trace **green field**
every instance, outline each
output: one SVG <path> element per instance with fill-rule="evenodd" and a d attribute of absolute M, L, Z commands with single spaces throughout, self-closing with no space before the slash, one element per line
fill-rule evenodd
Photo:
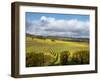
<path fill-rule="evenodd" d="M 27 36 L 26 37 L 26 67 L 44 66 L 51 66 L 66 65 L 72 65 L 85 64 L 89 64 L 89 42 L 85 41 L 75 42 L 77 41 L 65 41 L 58 39 L 53 40 L 49 38 L 42 39 L 37 37 Z"/>

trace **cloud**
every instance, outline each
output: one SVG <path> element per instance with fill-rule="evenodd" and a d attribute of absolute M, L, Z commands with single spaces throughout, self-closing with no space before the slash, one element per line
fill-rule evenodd
<path fill-rule="evenodd" d="M 65 19 L 67 20 L 63 19 L 57 19 L 52 17 L 40 16 L 42 17 L 38 20 L 34 20 L 30 22 L 26 21 L 26 33 L 37 35 L 48 36 L 56 36 L 71 37 L 84 37 L 88 38 L 89 36 L 89 21 L 83 21 L 76 19 L 67 19 L 69 20 Z"/>

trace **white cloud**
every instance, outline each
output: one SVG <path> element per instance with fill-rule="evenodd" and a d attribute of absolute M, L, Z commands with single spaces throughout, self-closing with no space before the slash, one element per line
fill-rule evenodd
<path fill-rule="evenodd" d="M 52 17 L 50 17 L 42 16 L 39 20 L 35 20 L 31 22 L 26 22 L 26 32 L 32 34 L 36 35 L 51 36 L 57 36 L 72 37 L 89 37 L 89 21 L 82 21 L 75 19 L 66 20 L 62 19 L 56 19 Z"/>
<path fill-rule="evenodd" d="M 39 19 L 41 20 L 45 20 L 48 19 L 44 16 L 43 16 Z"/>

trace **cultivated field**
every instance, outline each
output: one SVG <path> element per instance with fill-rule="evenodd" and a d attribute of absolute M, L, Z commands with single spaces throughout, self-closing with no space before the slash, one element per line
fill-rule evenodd
<path fill-rule="evenodd" d="M 64 41 L 66 40 L 55 39 L 45 38 L 46 39 L 36 37 L 28 36 L 26 36 L 26 67 L 30 67 L 43 66 L 51 66 L 72 65 L 85 64 L 89 64 L 89 42 L 85 41 L 72 41 L 70 40 L 66 41 L 68 40 Z"/>

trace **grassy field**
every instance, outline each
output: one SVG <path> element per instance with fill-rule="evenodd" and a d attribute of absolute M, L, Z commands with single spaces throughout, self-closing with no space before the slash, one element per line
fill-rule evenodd
<path fill-rule="evenodd" d="M 89 43 L 87 42 L 79 42 L 69 41 L 57 40 L 53 40 L 48 38 L 44 39 L 42 39 L 35 37 L 33 38 L 29 36 L 26 36 L 26 67 L 42 66 L 49 66 L 64 65 L 70 65 L 85 64 L 89 64 Z"/>

